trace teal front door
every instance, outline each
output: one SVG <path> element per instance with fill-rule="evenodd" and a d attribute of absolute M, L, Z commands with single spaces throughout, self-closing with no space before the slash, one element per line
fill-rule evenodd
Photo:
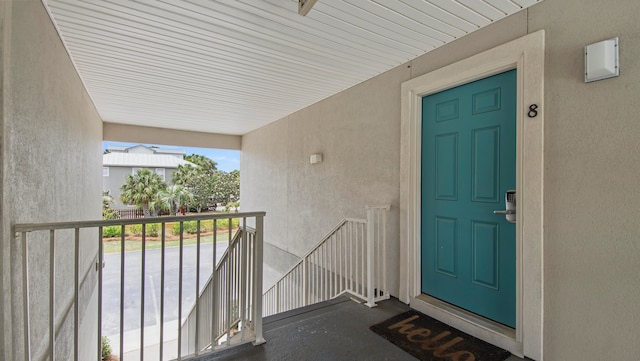
<path fill-rule="evenodd" d="M 515 224 L 507 222 L 504 215 L 494 214 L 493 210 L 505 210 L 505 191 L 516 189 L 516 71 L 512 70 L 438 93 L 423 98 L 422 111 L 421 271 L 422 292 L 482 316 L 514 328 L 516 315 L 516 247 Z"/>

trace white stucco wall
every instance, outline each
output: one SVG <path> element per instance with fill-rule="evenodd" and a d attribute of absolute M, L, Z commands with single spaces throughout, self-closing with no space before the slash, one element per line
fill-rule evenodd
<path fill-rule="evenodd" d="M 640 135 L 640 103 L 636 101 L 640 88 L 640 24 L 640 2 L 632 0 L 599 1 L 569 0 L 559 1 L 547 0 L 397 68 L 246 135 L 242 139 L 242 205 L 245 210 L 266 210 L 265 231 L 267 261 L 277 270 L 303 254 L 343 216 L 363 216 L 364 205 L 388 202 L 392 204 L 393 245 L 398 245 L 400 215 L 397 210 L 400 182 L 407 175 L 399 173 L 400 151 L 400 83 L 540 29 L 546 31 L 544 157 L 544 285 L 544 360 L 632 360 L 640 353 L 640 285 L 635 271 L 640 267 L 639 226 L 640 206 L 640 147 L 637 140 Z M 583 46 L 615 36 L 620 36 L 621 73 L 619 77 L 585 85 L 583 71 Z M 308 163 L 309 155 L 316 152 L 324 153 L 324 163 L 313 166 Z M 398 263 L 394 253 L 390 263 Z M 400 278 L 394 268 L 392 277 Z"/>
<path fill-rule="evenodd" d="M 365 218 L 365 206 L 371 205 L 391 204 L 390 229 L 391 243 L 398 243 L 399 151 L 389 144 L 399 144 L 400 137 L 399 120 L 399 97 L 400 83 L 408 78 L 411 69 L 401 67 L 296 113 L 243 137 L 243 146 L 241 160 L 241 203 L 244 210 L 260 209 L 268 212 L 265 219 L 266 265 L 283 271 L 290 266 L 295 257 L 301 257 L 343 218 Z M 308 158 L 315 153 L 323 153 L 323 163 L 311 165 Z M 398 255 L 395 247 L 388 258 L 392 267 L 397 266 Z M 270 286 L 271 279 L 265 278 L 265 286 Z M 390 104 L 389 97 L 398 100 Z"/>
<path fill-rule="evenodd" d="M 640 104 L 637 100 L 640 92 L 640 24 L 637 17 L 640 12 L 640 2 L 634 0 L 592 1 L 575 0 L 547 1 L 529 10 L 529 31 L 546 30 L 545 118 L 544 221 L 544 345 L 546 360 L 637 360 L 640 353 L 640 289 L 637 272 L 640 268 L 640 165 Z M 620 36 L 620 77 L 588 84 L 584 83 L 583 46 L 616 36 Z"/>
<path fill-rule="evenodd" d="M 11 225 L 17 223 L 97 219 L 101 218 L 101 161 L 102 123 L 69 58 L 40 0 L 0 1 L 0 12 L 2 28 L 2 111 L 0 115 L 1 153 L 2 226 L 0 230 L 0 255 L 2 259 L 2 297 L 0 359 L 9 360 L 22 359 L 23 333 L 20 247 L 11 235 Z M 58 330 L 57 359 L 70 359 L 73 345 L 73 284 L 72 278 L 74 254 L 71 236 L 67 234 L 58 234 L 56 246 L 56 315 Z M 46 351 L 48 332 L 48 284 L 49 248 L 46 235 L 35 235 L 29 246 L 31 271 L 32 354 L 37 360 Z M 97 253 L 97 242 L 82 242 L 80 249 L 80 360 L 95 359 L 97 348 L 97 276 L 94 265 Z"/>

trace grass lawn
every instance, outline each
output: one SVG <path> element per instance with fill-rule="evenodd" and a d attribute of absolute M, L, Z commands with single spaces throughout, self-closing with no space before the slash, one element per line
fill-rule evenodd
<path fill-rule="evenodd" d="M 121 250 L 121 240 L 112 240 L 103 242 L 104 254 L 113 253 L 119 253 Z M 142 242 L 139 240 L 127 240 L 125 237 L 125 251 L 134 251 L 141 250 L 142 246 Z M 161 248 L 163 242 L 156 240 L 147 240 L 145 246 L 147 250 Z M 197 243 L 197 236 L 188 234 L 183 241 L 183 245 L 192 245 Z M 226 230 L 224 233 L 218 233 L 217 238 L 217 242 L 227 242 L 229 239 L 229 234 Z M 165 247 L 176 247 L 180 245 L 180 240 L 165 240 Z M 201 244 L 208 243 L 212 243 L 213 239 L 213 235 L 208 235 L 206 236 L 201 236 Z"/>

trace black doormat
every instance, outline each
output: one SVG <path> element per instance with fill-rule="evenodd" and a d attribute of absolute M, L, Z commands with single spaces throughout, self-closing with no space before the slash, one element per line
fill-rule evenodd
<path fill-rule="evenodd" d="M 502 361 L 511 356 L 509 352 L 467 334 L 430 317 L 414 310 L 409 310 L 370 327 L 371 330 L 422 361 Z"/>

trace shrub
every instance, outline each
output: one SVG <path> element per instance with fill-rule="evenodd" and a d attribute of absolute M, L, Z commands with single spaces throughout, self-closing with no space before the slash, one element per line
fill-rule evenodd
<path fill-rule="evenodd" d="M 185 233 L 190 234 L 197 234 L 197 221 L 183 221 L 183 229 Z M 200 222 L 200 232 L 209 232 L 213 231 L 213 220 L 204 220 Z M 223 230 L 228 229 L 229 225 L 229 219 L 218 219 L 216 229 L 219 230 Z M 180 235 L 180 224 L 181 223 L 177 222 L 172 225 L 171 230 L 174 235 Z M 238 219 L 232 219 L 232 227 L 234 228 L 239 226 L 240 220 Z"/>
<path fill-rule="evenodd" d="M 146 236 L 151 237 L 158 237 L 160 232 L 160 223 L 151 223 L 146 225 Z M 130 230 L 131 233 L 136 236 L 141 236 L 142 234 L 142 225 L 140 224 L 133 224 L 135 225 L 131 225 Z"/>
<path fill-rule="evenodd" d="M 197 233 L 197 221 L 185 221 L 184 224 L 183 228 L 185 232 L 189 234 L 193 234 Z"/>
<path fill-rule="evenodd" d="M 195 234 L 197 231 L 197 222 L 195 221 L 184 221 L 183 224 L 183 229 L 185 233 L 191 234 Z M 173 224 L 172 228 L 172 232 L 175 236 L 180 234 L 180 222 L 177 222 Z"/>
<path fill-rule="evenodd" d="M 197 221 L 183 221 L 183 229 L 185 233 L 190 234 L 197 234 Z M 211 221 L 204 220 L 200 222 L 200 232 L 208 232 L 213 230 L 213 222 Z M 175 235 L 180 235 L 180 223 L 176 221 L 172 226 L 171 232 Z"/>
<path fill-rule="evenodd" d="M 107 361 L 109 360 L 112 353 L 112 350 L 108 339 L 106 336 L 102 336 L 102 358 L 101 356 L 102 361 Z"/>
<path fill-rule="evenodd" d="M 174 235 L 179 235 L 180 231 L 180 224 L 181 223 L 177 222 L 172 225 L 171 230 Z"/>
<path fill-rule="evenodd" d="M 160 223 L 152 223 L 146 225 L 146 232 L 147 236 L 154 237 L 158 237 L 160 233 L 161 225 Z"/>
<path fill-rule="evenodd" d="M 201 222 L 201 231 L 204 232 L 209 232 L 213 230 L 213 220 L 204 220 L 202 221 Z"/>
<path fill-rule="evenodd" d="M 229 219 L 219 219 L 217 222 L 217 228 L 220 229 L 228 229 L 229 227 Z M 235 218 L 231 220 L 232 224 L 232 228 L 238 227 L 240 222 L 240 220 L 239 218 Z"/>
<path fill-rule="evenodd" d="M 120 237 L 121 235 L 121 226 L 107 226 L 103 228 L 103 237 L 107 238 L 116 237 Z"/>
<path fill-rule="evenodd" d="M 135 224 L 130 226 L 130 231 L 133 235 L 137 236 L 141 236 L 142 232 L 142 225 L 140 224 Z"/>
<path fill-rule="evenodd" d="M 103 218 L 104 220 L 108 220 L 119 219 L 120 217 L 119 213 L 117 210 L 110 208 L 106 207 L 108 208 L 103 208 Z"/>

